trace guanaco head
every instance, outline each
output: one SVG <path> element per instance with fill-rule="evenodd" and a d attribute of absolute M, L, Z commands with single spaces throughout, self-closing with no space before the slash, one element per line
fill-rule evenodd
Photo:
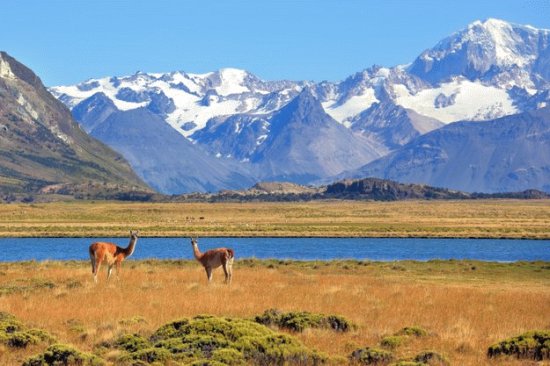
<path fill-rule="evenodd" d="M 139 230 L 134 231 L 132 230 L 131 229 L 130 234 L 131 238 L 133 239 L 137 239 L 139 234 Z"/>
<path fill-rule="evenodd" d="M 198 244 L 198 238 L 192 238 L 191 236 L 191 242 L 192 246 L 194 246 Z"/>

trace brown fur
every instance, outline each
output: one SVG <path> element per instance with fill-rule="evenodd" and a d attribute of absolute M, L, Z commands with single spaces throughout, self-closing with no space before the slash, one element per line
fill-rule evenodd
<path fill-rule="evenodd" d="M 197 239 L 192 238 L 191 241 L 195 258 L 202 264 L 205 269 L 209 283 L 212 281 L 212 270 L 221 266 L 223 268 L 225 276 L 225 283 L 230 284 L 232 279 L 232 267 L 234 259 L 234 251 L 229 248 L 218 248 L 209 250 L 203 253 L 200 252 Z"/>
<path fill-rule="evenodd" d="M 113 265 L 116 267 L 116 274 L 119 278 L 121 262 L 132 254 L 138 239 L 139 231 L 130 231 L 130 240 L 129 244 L 125 249 L 115 244 L 106 242 L 96 242 L 90 245 L 89 252 L 92 268 L 92 272 L 94 276 L 94 280 L 97 284 L 97 276 L 101 265 L 104 261 L 108 266 L 108 273 L 107 280 L 111 276 Z"/>

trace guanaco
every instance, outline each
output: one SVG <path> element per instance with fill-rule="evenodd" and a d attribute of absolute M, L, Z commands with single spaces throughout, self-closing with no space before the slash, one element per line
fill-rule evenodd
<path fill-rule="evenodd" d="M 98 280 L 97 277 L 100 267 L 103 262 L 106 262 L 108 266 L 108 270 L 107 281 L 110 277 L 112 272 L 113 266 L 116 266 L 116 271 L 117 279 L 119 278 L 121 262 L 131 255 L 133 254 L 138 239 L 139 231 L 130 231 L 130 240 L 129 245 L 125 248 L 120 247 L 115 244 L 107 242 L 96 242 L 90 245 L 89 252 L 92 268 L 92 272 L 94 276 L 94 280 L 97 284 Z"/>

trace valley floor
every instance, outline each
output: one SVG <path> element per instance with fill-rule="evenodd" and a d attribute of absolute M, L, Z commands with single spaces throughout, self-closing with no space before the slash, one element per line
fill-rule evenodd
<path fill-rule="evenodd" d="M 356 324 L 358 329 L 345 333 L 312 329 L 293 334 L 307 347 L 327 354 L 333 363 L 346 364 L 346 359 L 354 349 L 367 346 L 378 347 L 382 338 L 408 326 L 420 326 L 429 332 L 427 336 L 410 339 L 392 351 L 396 358 L 407 358 L 426 350 L 433 350 L 445 356 L 452 365 L 496 365 L 504 362 L 508 365 L 524 365 L 526 360 L 504 359 L 493 360 L 486 358 L 487 348 L 497 341 L 534 329 L 548 329 L 550 325 L 550 266 L 544 262 L 493 263 L 466 261 L 390 262 L 343 261 L 309 262 L 242 260 L 235 263 L 233 285 L 223 286 L 221 269 L 215 272 L 213 284 L 207 285 L 203 269 L 194 261 L 128 261 L 123 264 L 123 272 L 119 281 L 104 282 L 106 273 L 102 271 L 99 284 L 94 286 L 88 262 L 34 262 L 0 263 L 0 310 L 11 313 L 27 325 L 48 331 L 62 343 L 71 344 L 82 351 L 93 352 L 94 346 L 103 341 L 110 341 L 125 333 L 137 333 L 148 336 L 161 325 L 176 319 L 204 314 L 234 317 L 252 318 L 271 308 L 287 311 L 309 311 L 318 313 L 342 315 Z M 16 350 L 0 345 L 0 365 L 18 365 L 29 356 L 43 351 L 45 345 Z M 117 356 L 109 353 L 103 357 L 111 364 Z"/>
<path fill-rule="evenodd" d="M 475 200 L 453 201 L 403 201 L 391 202 L 339 201 L 322 201 L 282 203 L 255 202 L 251 203 L 152 203 L 81 201 L 27 204 L 0 204 L 0 237 L 126 237 L 130 229 L 139 229 L 142 237 L 210 236 L 283 237 L 387 237 L 514 238 L 550 239 L 550 200 Z"/>

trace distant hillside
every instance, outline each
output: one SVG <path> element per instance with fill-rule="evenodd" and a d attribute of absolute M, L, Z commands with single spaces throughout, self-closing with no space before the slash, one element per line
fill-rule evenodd
<path fill-rule="evenodd" d="M 269 182 L 259 183 L 249 189 L 233 191 L 226 190 L 215 194 L 196 193 L 172 197 L 177 201 L 206 201 L 211 202 L 234 201 L 240 202 L 249 201 L 263 201 L 267 202 L 274 201 L 304 201 L 332 199 L 389 201 L 406 200 L 441 200 L 505 198 L 512 199 L 541 199 L 550 198 L 549 194 L 536 190 L 528 190 L 520 192 L 500 193 L 496 194 L 470 193 L 416 184 L 404 184 L 389 180 L 374 178 L 354 179 L 343 180 L 321 187 L 304 186 L 291 183 Z"/>
<path fill-rule="evenodd" d="M 0 52 L 0 196 L 22 193 L 35 193 L 47 186 L 54 184 L 77 184 L 87 182 L 105 182 L 124 186 L 129 190 L 136 188 L 147 190 L 148 188 L 134 173 L 123 157 L 102 143 L 87 135 L 73 119 L 69 110 L 46 90 L 38 77 L 29 69 L 4 52 Z"/>
<path fill-rule="evenodd" d="M 375 178 L 349 179 L 318 187 L 301 185 L 287 182 L 261 182 L 245 190 L 222 190 L 216 193 L 194 193 L 178 195 L 165 195 L 141 189 L 129 190 L 125 187 L 117 184 L 103 183 L 59 184 L 45 187 L 34 195 L 25 195 L 17 197 L 13 195 L 0 196 L 0 201 L 45 202 L 70 199 L 95 200 L 110 200 L 152 202 L 294 202 L 320 200 L 362 200 L 385 201 L 412 200 L 452 200 L 487 199 L 549 199 L 550 195 L 538 190 L 528 190 L 517 192 L 488 194 L 484 193 L 470 193 L 416 184 L 404 184 L 393 181 Z"/>

